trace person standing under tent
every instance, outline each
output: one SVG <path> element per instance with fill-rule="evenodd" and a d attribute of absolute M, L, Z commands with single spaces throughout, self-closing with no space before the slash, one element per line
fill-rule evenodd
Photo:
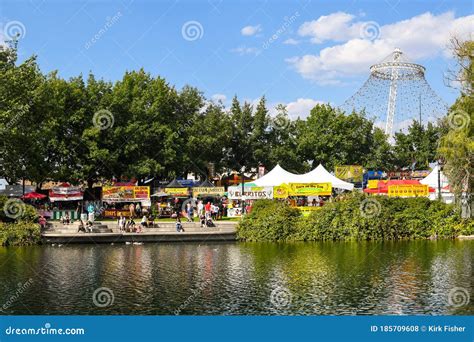
<path fill-rule="evenodd" d="M 203 200 L 199 200 L 197 205 L 198 215 L 199 217 L 203 215 L 204 213 L 204 205 L 202 201 Z"/>

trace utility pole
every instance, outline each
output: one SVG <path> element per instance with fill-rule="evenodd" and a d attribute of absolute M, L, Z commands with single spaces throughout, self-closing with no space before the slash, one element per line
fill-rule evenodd
<path fill-rule="evenodd" d="M 441 190 L 441 159 L 439 159 L 438 162 L 438 200 L 442 201 Z"/>

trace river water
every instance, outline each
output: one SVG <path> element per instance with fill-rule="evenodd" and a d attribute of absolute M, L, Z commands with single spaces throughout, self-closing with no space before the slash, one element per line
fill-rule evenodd
<path fill-rule="evenodd" d="M 474 241 L 450 241 L 287 243 L 212 243 L 121 245 L 85 245 L 16 247 L 0 248 L 0 308 L 2 314 L 75 314 L 232 315 L 345 315 L 398 314 L 459 315 L 474 314 L 474 271 L 473 267 Z"/>

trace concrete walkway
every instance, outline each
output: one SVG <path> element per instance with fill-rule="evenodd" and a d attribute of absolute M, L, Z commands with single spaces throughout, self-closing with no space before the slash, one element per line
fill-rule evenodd
<path fill-rule="evenodd" d="M 216 227 L 209 227 L 201 228 L 198 222 L 189 223 L 187 222 L 182 222 L 185 232 L 177 232 L 175 226 L 175 222 L 160 222 L 156 228 L 144 228 L 142 233 L 124 233 L 119 231 L 116 222 L 108 222 L 96 222 L 95 225 L 106 229 L 110 232 L 98 233 L 88 233 L 78 232 L 78 224 L 64 225 L 58 222 L 54 222 L 48 229 L 42 233 L 42 237 L 43 243 L 52 244 L 85 243 L 106 243 L 161 242 L 188 242 L 193 241 L 197 242 L 214 241 L 236 241 L 236 227 L 238 222 L 232 221 L 216 221 Z"/>

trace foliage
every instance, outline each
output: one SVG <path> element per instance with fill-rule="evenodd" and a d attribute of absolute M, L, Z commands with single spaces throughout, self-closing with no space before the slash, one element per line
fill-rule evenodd
<path fill-rule="evenodd" d="M 237 233 L 239 239 L 249 241 L 281 241 L 292 240 L 296 230 L 296 226 L 300 218 L 300 214 L 298 209 L 290 207 L 280 202 L 269 200 L 261 200 L 256 201 L 251 213 L 247 215 L 243 221 L 239 224 Z"/>
<path fill-rule="evenodd" d="M 467 205 L 470 206 L 472 202 L 472 196 L 470 196 L 474 188 L 474 179 L 473 175 L 474 163 L 474 106 L 473 89 L 474 79 L 473 75 L 474 65 L 473 61 L 474 49 L 474 44 L 471 40 L 463 42 L 453 39 L 454 45 L 453 52 L 458 63 L 458 70 L 456 74 L 456 79 L 461 86 L 461 95 L 451 108 L 450 113 L 444 123 L 447 127 L 446 132 L 441 138 L 438 151 L 444 162 L 444 172 L 448 178 L 454 193 L 459 199 L 463 192 L 469 195 Z"/>
<path fill-rule="evenodd" d="M 423 239 L 433 237 L 452 238 L 461 234 L 474 234 L 474 226 L 471 220 L 461 220 L 458 212 L 453 206 L 423 198 L 391 198 L 384 196 L 376 196 L 370 197 L 360 194 L 352 194 L 340 200 L 328 203 L 320 209 L 305 217 L 298 214 L 297 209 L 288 207 L 285 203 L 274 201 L 264 201 L 256 203 L 256 210 L 242 220 L 238 227 L 238 236 L 241 240 L 250 241 L 307 241 L 330 240 L 380 240 Z"/>
<path fill-rule="evenodd" d="M 12 205 L 10 205 L 10 211 L 9 208 L 9 199 L 5 196 L 0 196 L 0 222 L 12 222 L 16 221 L 29 222 L 35 222 L 39 219 L 35 208 L 32 206 L 24 203 L 19 200 Z M 7 212 L 18 213 L 18 217 L 12 218 L 7 216 Z"/>
<path fill-rule="evenodd" d="M 421 125 L 419 121 L 413 121 L 406 133 L 402 132 L 395 133 L 395 137 L 394 156 L 396 165 L 403 168 L 423 169 L 427 169 L 430 163 L 436 160 L 437 152 L 437 145 L 440 135 L 440 127 L 434 125 L 430 122 L 425 126 Z"/>
<path fill-rule="evenodd" d="M 30 222 L 4 223 L 0 222 L 0 246 L 19 246 L 32 245 L 40 243 L 41 239 L 40 228 L 39 224 Z"/>
<path fill-rule="evenodd" d="M 0 196 L 0 246 L 19 245 L 28 245 L 40 243 L 40 226 L 36 222 L 38 218 L 36 211 L 31 205 L 27 205 L 19 201 L 14 203 L 15 207 L 14 209 L 6 196 Z M 18 217 L 13 218 L 6 215 L 9 212 L 14 214 L 18 214 Z"/>

